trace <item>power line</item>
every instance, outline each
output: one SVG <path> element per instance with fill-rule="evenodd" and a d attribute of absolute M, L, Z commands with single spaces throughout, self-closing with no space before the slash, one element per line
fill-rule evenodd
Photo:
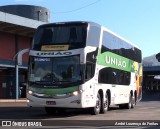
<path fill-rule="evenodd" d="M 70 13 L 81 10 L 82 9 L 86 8 L 95 4 L 96 4 L 102 0 L 98 0 L 94 2 L 86 5 L 79 8 L 67 11 L 55 12 L 51 12 L 55 14 L 66 13 Z"/>

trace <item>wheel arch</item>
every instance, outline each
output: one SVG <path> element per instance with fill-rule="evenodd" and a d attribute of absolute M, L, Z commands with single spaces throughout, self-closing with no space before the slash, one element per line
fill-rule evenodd
<path fill-rule="evenodd" d="M 131 97 L 133 97 L 134 96 L 133 91 L 133 90 L 130 91 Z"/>
<path fill-rule="evenodd" d="M 101 88 L 98 92 L 100 96 L 101 99 L 101 103 L 102 102 L 104 95 L 103 90 Z"/>
<path fill-rule="evenodd" d="M 104 97 L 105 93 L 108 95 L 109 105 L 111 104 L 111 92 L 108 88 L 107 91 L 103 92 L 103 90 L 101 88 L 98 92 L 101 98 L 101 103 Z"/>

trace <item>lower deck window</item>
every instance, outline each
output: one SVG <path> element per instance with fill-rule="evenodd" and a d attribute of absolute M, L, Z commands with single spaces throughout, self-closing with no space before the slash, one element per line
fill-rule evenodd
<path fill-rule="evenodd" d="M 108 68 L 104 68 L 100 70 L 99 73 L 98 81 L 99 83 L 112 84 L 125 85 L 129 85 L 130 83 L 130 79 L 131 75 L 130 72 L 124 71 L 118 69 Z"/>

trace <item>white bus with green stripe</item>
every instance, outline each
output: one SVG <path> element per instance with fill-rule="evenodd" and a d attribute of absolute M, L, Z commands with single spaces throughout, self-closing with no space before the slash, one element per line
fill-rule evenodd
<path fill-rule="evenodd" d="M 142 97 L 142 89 L 141 85 L 142 79 L 142 58 L 140 49 L 123 38 L 110 31 L 104 27 L 92 22 L 61 22 L 42 25 L 37 28 L 33 41 L 32 48 L 29 53 L 29 64 L 27 96 L 29 106 L 34 107 L 44 107 L 47 113 L 50 114 L 64 111 L 69 108 L 79 109 L 80 108 L 88 108 L 92 114 L 106 113 L 111 105 L 117 105 L 121 108 L 128 108 L 126 109 L 134 108 L 136 102 L 140 101 Z"/>

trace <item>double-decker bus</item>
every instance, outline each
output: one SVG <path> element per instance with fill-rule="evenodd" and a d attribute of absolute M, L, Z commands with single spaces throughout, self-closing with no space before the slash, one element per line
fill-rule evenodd
<path fill-rule="evenodd" d="M 76 21 L 74 22 L 66 22 L 52 23 L 39 26 L 36 31 L 33 41 L 32 49 L 30 50 L 29 55 L 28 89 L 27 93 L 28 105 L 32 107 L 44 107 L 48 114 L 63 111 L 69 108 L 88 108 L 92 114 L 104 113 L 113 105 L 119 105 L 120 108 L 125 108 L 127 109 L 134 108 L 135 104 L 141 99 L 142 95 L 141 87 L 142 77 L 142 58 L 140 49 L 123 38 L 112 32 L 106 28 L 98 24 L 91 22 Z"/>

